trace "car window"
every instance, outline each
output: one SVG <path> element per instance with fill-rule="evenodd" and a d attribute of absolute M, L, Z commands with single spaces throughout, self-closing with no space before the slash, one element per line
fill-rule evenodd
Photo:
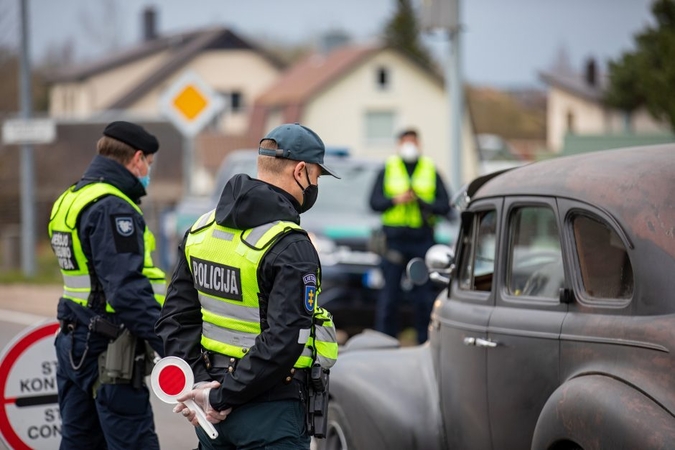
<path fill-rule="evenodd" d="M 584 290 L 589 297 L 600 299 L 627 299 L 632 296 L 634 287 L 633 270 L 624 243 L 613 229 L 603 222 L 585 215 L 577 215 L 572 218 L 572 226 L 574 234 L 575 246 Z"/>
<path fill-rule="evenodd" d="M 495 209 L 476 213 L 466 228 L 463 237 L 463 245 L 459 284 L 460 289 L 476 291 L 491 291 L 494 269 L 496 246 L 497 214 Z"/>
<path fill-rule="evenodd" d="M 347 210 L 368 214 L 373 214 L 369 204 L 370 193 L 379 169 L 377 166 L 365 165 L 361 166 L 348 164 L 329 164 L 330 168 L 335 170 L 341 178 L 337 179 L 330 176 L 322 176 L 319 180 L 319 195 L 315 206 L 309 211 L 319 213 L 323 213 Z"/>
<path fill-rule="evenodd" d="M 322 176 L 319 181 L 319 194 L 316 205 L 308 212 L 312 214 L 333 213 L 344 210 L 356 213 L 374 214 L 369 206 L 369 195 L 380 167 L 374 164 L 364 164 L 355 160 L 346 159 L 342 160 L 333 160 L 327 159 L 326 164 L 337 172 L 341 179 L 336 179 L 330 176 Z M 218 174 L 217 188 L 214 194 L 214 200 L 217 201 L 224 187 L 229 179 L 236 174 L 243 173 L 256 178 L 257 170 L 257 154 L 247 158 L 236 159 Z"/>
<path fill-rule="evenodd" d="M 507 283 L 509 294 L 517 296 L 530 296 L 554 299 L 559 299 L 559 291 L 564 285 L 564 272 L 559 231 L 554 211 L 549 206 L 527 206 L 513 209 L 510 214 L 509 229 L 509 270 L 507 276 Z"/>

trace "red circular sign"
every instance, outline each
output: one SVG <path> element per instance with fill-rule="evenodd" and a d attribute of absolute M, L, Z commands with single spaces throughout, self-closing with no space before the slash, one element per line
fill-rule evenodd
<path fill-rule="evenodd" d="M 159 374 L 159 386 L 162 390 L 162 391 L 168 395 L 175 396 L 181 393 L 185 387 L 186 382 L 186 378 L 182 370 L 176 366 L 168 366 L 163 368 Z"/>
<path fill-rule="evenodd" d="M 18 450 L 27 450 L 54 447 L 54 442 L 60 442 L 60 421 L 56 383 L 56 355 L 53 345 L 54 335 L 59 327 L 59 322 L 51 321 L 27 329 L 16 337 L 4 350 L 0 363 L 0 436 L 11 449 Z"/>

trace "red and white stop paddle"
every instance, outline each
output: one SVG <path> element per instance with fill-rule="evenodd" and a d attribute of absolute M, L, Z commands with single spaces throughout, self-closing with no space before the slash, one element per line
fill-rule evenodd
<path fill-rule="evenodd" d="M 192 389 L 194 382 L 194 376 L 191 368 L 187 362 L 180 358 L 173 356 L 169 356 L 161 359 L 154 367 L 151 374 L 151 384 L 153 391 L 157 397 L 165 403 L 174 404 L 178 403 L 177 398 L 188 392 Z M 195 410 L 199 424 L 211 439 L 217 439 L 218 433 L 213 424 L 208 421 L 205 412 L 192 399 L 188 399 L 183 402 L 190 410 Z"/>

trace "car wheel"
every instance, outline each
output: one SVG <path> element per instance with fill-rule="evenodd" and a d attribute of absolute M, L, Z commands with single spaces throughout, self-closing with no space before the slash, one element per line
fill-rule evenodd
<path fill-rule="evenodd" d="M 328 406 L 328 414 L 326 438 L 316 440 L 316 446 L 317 450 L 349 450 L 354 448 L 353 442 L 351 436 L 351 432 L 346 420 L 345 415 L 339 405 L 334 402 L 330 402 Z"/>

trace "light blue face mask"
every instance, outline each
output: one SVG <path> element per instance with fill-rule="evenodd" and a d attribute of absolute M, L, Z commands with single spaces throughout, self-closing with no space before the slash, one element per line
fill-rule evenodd
<path fill-rule="evenodd" d="M 150 183 L 151 178 L 150 175 L 151 171 L 151 167 L 148 163 L 148 170 L 146 175 L 138 178 L 140 182 L 143 186 L 146 190 L 147 189 Z M 147 165 L 147 161 L 146 159 L 146 163 Z"/>

